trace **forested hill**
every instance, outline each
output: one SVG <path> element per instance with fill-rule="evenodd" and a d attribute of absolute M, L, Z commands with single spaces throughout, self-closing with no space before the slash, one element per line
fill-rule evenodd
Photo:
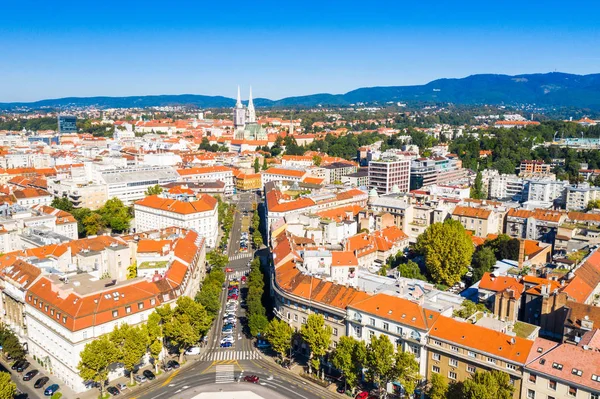
<path fill-rule="evenodd" d="M 342 106 L 360 103 L 371 104 L 384 104 L 388 102 L 435 102 L 439 103 L 504 105 L 529 104 L 544 107 L 570 107 L 600 110 L 600 74 L 580 75 L 561 73 L 547 73 L 510 76 L 504 75 L 481 74 L 458 79 L 439 79 L 423 85 L 360 88 L 344 94 L 318 94 L 285 98 L 278 100 L 256 99 L 255 104 L 262 107 L 287 106 Z M 216 107 L 234 107 L 235 99 L 226 97 L 185 94 L 183 95 L 157 95 L 151 96 L 66 98 L 45 100 L 29 103 L 0 103 L 0 108 L 7 109 L 25 106 L 31 108 L 81 106 L 118 107 L 141 107 L 175 105 L 191 105 L 203 108 Z"/>

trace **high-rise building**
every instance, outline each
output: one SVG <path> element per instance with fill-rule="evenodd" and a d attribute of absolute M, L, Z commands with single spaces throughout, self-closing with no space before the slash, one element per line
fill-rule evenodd
<path fill-rule="evenodd" d="M 76 127 L 77 117 L 70 115 L 58 115 L 58 130 L 60 134 L 77 133 L 77 125 Z"/>
<path fill-rule="evenodd" d="M 453 157 L 433 157 L 431 158 L 419 158 L 412 161 L 410 176 L 410 189 L 415 190 L 425 186 L 436 184 L 447 184 L 451 182 L 466 178 L 466 170 L 462 168 L 461 160 Z"/>
<path fill-rule="evenodd" d="M 410 159 L 406 159 L 399 157 L 392 156 L 383 158 L 377 161 L 371 161 L 369 164 L 369 173 L 368 184 L 369 190 L 375 189 L 379 195 L 394 193 L 409 192 L 410 168 L 411 163 Z"/>

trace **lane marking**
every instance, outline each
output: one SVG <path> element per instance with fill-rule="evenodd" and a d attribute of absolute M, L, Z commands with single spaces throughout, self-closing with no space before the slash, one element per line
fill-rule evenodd
<path fill-rule="evenodd" d="M 164 382 L 161 386 L 163 387 L 169 384 L 178 373 L 180 372 L 181 368 L 180 368 L 176 370 L 164 381 Z"/>

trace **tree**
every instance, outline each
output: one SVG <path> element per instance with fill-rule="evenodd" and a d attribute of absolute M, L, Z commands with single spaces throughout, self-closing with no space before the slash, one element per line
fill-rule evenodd
<path fill-rule="evenodd" d="M 595 209 L 599 209 L 600 207 L 600 200 L 591 200 L 587 203 L 586 210 L 587 211 L 589 211 Z M 599 177 L 600 179 L 600 176 L 598 176 Z"/>
<path fill-rule="evenodd" d="M 215 250 L 213 250 L 207 254 L 206 257 L 207 262 L 212 266 L 218 268 L 222 269 L 223 268 L 229 263 L 229 259 L 227 255 L 219 252 Z"/>
<path fill-rule="evenodd" d="M 72 212 L 73 210 L 73 204 L 65 197 L 56 197 L 52 200 L 51 205 L 52 207 L 68 212 Z"/>
<path fill-rule="evenodd" d="M 158 372 L 158 359 L 163 347 L 162 342 L 162 335 L 163 337 L 161 316 L 155 311 L 149 315 L 148 320 L 146 325 L 147 341 L 149 343 L 148 347 L 150 354 L 154 360 L 155 371 Z"/>
<path fill-rule="evenodd" d="M 91 381 L 99 383 L 100 389 L 100 396 L 103 396 L 104 381 L 107 379 L 110 365 L 118 361 L 120 353 L 114 343 L 109 339 L 109 335 L 104 335 L 88 343 L 80 354 L 80 361 L 78 365 L 78 370 L 81 377 L 84 381 Z"/>
<path fill-rule="evenodd" d="M 127 279 L 133 279 L 137 277 L 137 262 L 134 261 L 127 269 Z"/>
<path fill-rule="evenodd" d="M 449 388 L 448 383 L 445 377 L 437 373 L 432 373 L 429 387 L 427 391 L 427 394 L 430 399 L 443 399 L 447 398 L 448 388 Z"/>
<path fill-rule="evenodd" d="M 267 159 L 265 158 L 263 159 L 262 170 L 267 170 L 268 168 Z"/>
<path fill-rule="evenodd" d="M 367 349 L 364 341 L 358 341 L 352 337 L 342 336 L 339 341 L 332 356 L 332 364 L 345 376 L 345 383 L 353 389 L 356 386 L 362 372 L 362 366 L 365 362 L 366 358 Z"/>
<path fill-rule="evenodd" d="M 490 247 L 493 251 L 497 260 L 507 259 L 514 260 L 518 260 L 519 250 L 520 244 L 518 239 L 514 239 L 504 233 L 492 240 L 486 241 L 483 246 Z"/>
<path fill-rule="evenodd" d="M 253 242 L 256 248 L 260 248 L 263 244 L 263 239 L 261 234 L 259 230 L 257 229 L 258 230 L 254 230 L 253 235 L 252 233 Z"/>
<path fill-rule="evenodd" d="M 125 206 L 119 198 L 113 197 L 106 202 L 97 212 L 102 218 L 104 225 L 111 228 L 113 231 L 122 232 L 129 229 L 129 225 L 132 218 L 128 208 Z"/>
<path fill-rule="evenodd" d="M 516 167 L 514 162 L 507 158 L 502 158 L 493 163 L 493 168 L 496 169 L 501 174 L 514 174 Z"/>
<path fill-rule="evenodd" d="M 392 370 L 394 365 L 394 348 L 387 335 L 381 334 L 381 335 L 372 337 L 367 348 L 366 365 L 368 379 L 379 387 L 381 398 L 381 389 L 385 388 L 388 378 L 393 374 Z"/>
<path fill-rule="evenodd" d="M 125 369 L 130 371 L 130 383 L 134 384 L 133 375 L 133 369 L 140 361 L 146 352 L 148 341 L 148 334 L 145 326 L 133 327 L 127 324 L 121 324 L 120 326 L 116 326 L 110 335 L 110 339 L 115 345 L 119 352 L 119 356 L 118 360 L 123 364 Z"/>
<path fill-rule="evenodd" d="M 84 218 L 82 222 L 84 227 L 85 235 L 96 235 L 104 225 L 104 220 L 98 213 L 92 212 Z"/>
<path fill-rule="evenodd" d="M 312 373 L 312 367 L 318 372 L 320 368 L 320 357 L 325 355 L 329 347 L 331 340 L 332 328 L 324 323 L 324 317 L 320 314 L 310 314 L 307 319 L 306 323 L 302 325 L 300 332 L 303 340 L 308 344 L 310 349 L 309 370 L 309 374 Z"/>
<path fill-rule="evenodd" d="M 419 370 L 419 364 L 412 353 L 399 350 L 394 354 L 394 364 L 392 368 L 392 372 L 388 377 L 387 382 L 391 382 L 396 381 L 400 383 L 404 389 L 405 393 L 409 395 L 412 395 L 420 379 Z"/>
<path fill-rule="evenodd" d="M 255 157 L 253 165 L 255 173 L 259 173 L 260 169 L 260 165 L 259 160 L 260 159 L 256 158 Z"/>
<path fill-rule="evenodd" d="M 434 282 L 448 285 L 452 285 L 459 281 L 461 277 L 465 274 L 470 263 L 474 249 L 471 239 L 467 235 L 463 226 L 457 221 L 449 219 L 441 223 L 435 223 L 431 225 L 418 237 L 415 248 L 420 254 L 424 256 L 426 266 L 429 274 Z"/>
<path fill-rule="evenodd" d="M 269 325 L 269 321 L 265 314 L 254 313 L 249 315 L 248 320 L 248 327 L 252 336 L 256 337 L 264 333 Z"/>
<path fill-rule="evenodd" d="M 265 331 L 265 335 L 268 341 L 271 343 L 273 350 L 281 355 L 282 361 L 291 347 L 291 343 L 293 334 L 293 330 L 289 324 L 282 320 L 274 318 L 268 325 Z"/>
<path fill-rule="evenodd" d="M 221 291 L 221 287 L 222 283 L 218 285 L 211 282 L 205 280 L 200 291 L 196 295 L 195 300 L 203 305 L 208 313 L 212 315 L 213 317 L 217 314 L 221 307 L 220 295 Z M 220 270 L 218 269 L 212 269 L 215 270 Z"/>
<path fill-rule="evenodd" d="M 422 274 L 419 265 L 415 262 L 411 260 L 404 264 L 400 264 L 398 267 L 398 271 L 402 277 L 408 278 L 419 279 L 425 281 L 427 281 L 426 277 Z"/>
<path fill-rule="evenodd" d="M 25 352 L 22 345 L 19 340 L 17 336 L 10 330 L 6 329 L 3 335 L 4 335 L 2 342 L 2 349 L 5 353 L 9 355 L 14 359 L 21 359 L 25 356 Z"/>
<path fill-rule="evenodd" d="M 11 379 L 10 373 L 6 372 L 0 372 L 0 399 L 11 399 L 15 396 L 17 391 L 16 389 L 16 385 Z"/>
<path fill-rule="evenodd" d="M 480 171 L 478 171 L 473 185 L 471 188 L 470 196 L 474 199 L 486 199 L 487 197 L 486 193 L 483 190 L 483 188 L 482 175 Z"/>
<path fill-rule="evenodd" d="M 322 157 L 318 155 L 314 155 L 312 159 L 313 159 L 313 164 L 318 167 L 321 165 L 322 161 Z"/>
<path fill-rule="evenodd" d="M 494 371 L 478 371 L 467 380 L 463 381 L 462 392 L 462 397 L 465 399 L 512 399 L 514 388 L 511 384 L 509 375 L 500 371 L 492 370 Z"/>
<path fill-rule="evenodd" d="M 148 187 L 145 193 L 146 196 L 158 195 L 162 193 L 164 189 L 157 184 L 156 185 Z"/>
<path fill-rule="evenodd" d="M 473 255 L 471 264 L 473 268 L 473 281 L 480 281 L 484 273 L 491 271 L 496 262 L 496 257 L 493 250 L 490 247 L 482 246 L 477 249 Z"/>
<path fill-rule="evenodd" d="M 180 296 L 177 300 L 175 310 L 165 309 L 163 319 L 163 330 L 164 336 L 177 346 L 179 350 L 179 361 L 182 362 L 184 352 L 190 347 L 198 343 L 201 337 L 209 329 L 211 318 L 207 313 L 205 308 L 199 303 L 186 296 Z"/>
<path fill-rule="evenodd" d="M 470 317 L 477 312 L 481 311 L 487 313 L 488 311 L 484 304 L 477 304 L 472 301 L 465 299 L 462 303 L 460 308 L 454 311 L 453 315 L 457 317 L 465 318 L 465 319 Z"/>

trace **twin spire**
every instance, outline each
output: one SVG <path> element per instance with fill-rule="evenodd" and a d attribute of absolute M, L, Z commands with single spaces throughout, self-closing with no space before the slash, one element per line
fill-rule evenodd
<path fill-rule="evenodd" d="M 256 121 L 256 117 L 255 110 L 253 102 L 252 93 L 252 87 L 250 87 L 248 105 L 246 112 L 246 122 L 249 123 L 255 123 Z M 241 101 L 240 86 L 238 85 L 237 97 L 237 101 L 235 107 L 237 109 L 242 109 L 243 105 Z"/>

